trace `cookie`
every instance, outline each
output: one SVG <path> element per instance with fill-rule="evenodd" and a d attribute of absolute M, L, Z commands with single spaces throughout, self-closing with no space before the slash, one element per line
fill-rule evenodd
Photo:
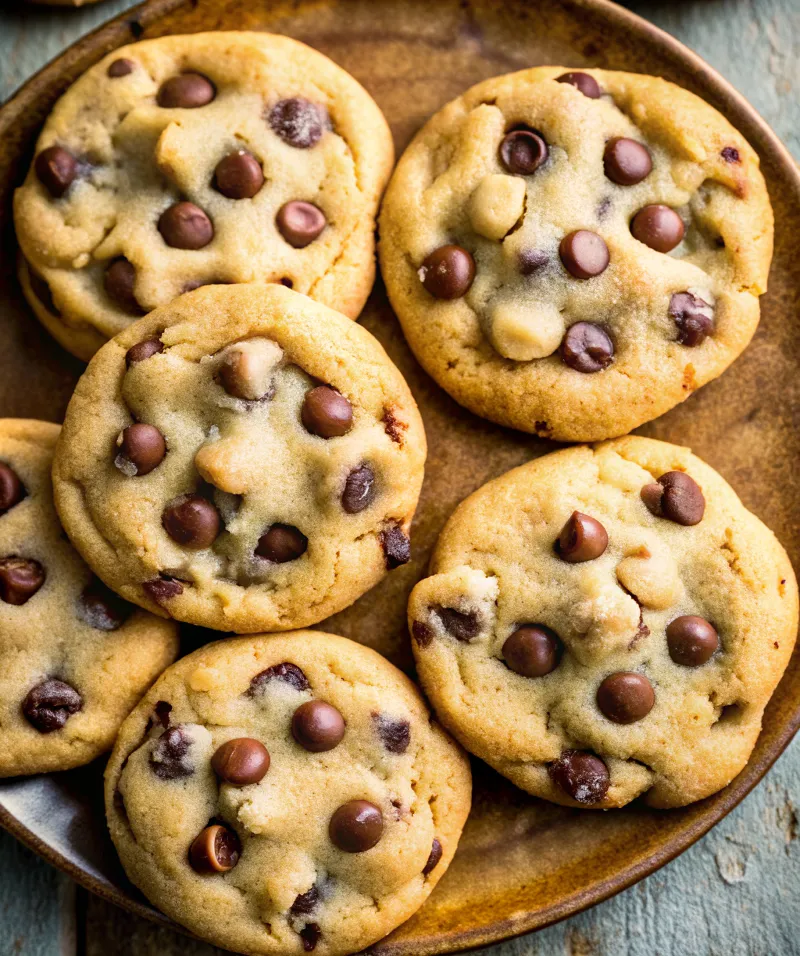
<path fill-rule="evenodd" d="M 14 202 L 15 227 L 22 251 L 21 280 L 25 294 L 40 320 L 65 348 L 86 361 L 107 340 L 145 313 L 198 286 L 212 283 L 281 282 L 355 319 L 366 300 L 374 279 L 374 216 L 393 162 L 393 144 L 385 119 L 367 92 L 348 74 L 323 55 L 292 39 L 262 33 L 221 32 L 157 38 L 117 49 L 87 71 L 57 103 L 38 140 L 33 164 Z"/>
<path fill-rule="evenodd" d="M 418 361 L 451 396 L 471 411 L 498 423 L 557 440 L 592 441 L 621 435 L 669 410 L 705 383 L 722 373 L 749 343 L 759 320 L 759 296 L 765 291 L 773 244 L 773 214 L 755 151 L 721 115 L 696 96 L 659 78 L 599 70 L 571 74 L 561 67 L 541 67 L 486 80 L 446 106 L 429 120 L 402 156 L 386 194 L 381 217 L 380 261 L 389 297 Z"/>
<path fill-rule="evenodd" d="M 470 807 L 470 771 L 466 756 L 435 723 L 415 685 L 376 652 L 341 637 L 311 630 L 291 634 L 232 639 L 211 644 L 181 660 L 162 676 L 122 728 L 106 773 L 106 807 L 111 834 L 127 874 L 155 905 L 197 935 L 223 948 L 253 954 L 354 953 L 385 935 L 420 907 L 450 864 Z"/>
<path fill-rule="evenodd" d="M 108 343 L 90 364 L 70 402 L 54 468 L 56 503 L 68 534 L 97 574 L 120 595 L 156 613 L 217 629 L 245 633 L 286 630 L 315 623 L 349 605 L 391 570 L 410 559 L 409 528 L 421 487 L 426 450 L 423 426 L 407 384 L 376 340 L 363 328 L 308 298 L 277 285 L 250 285 L 201 288 L 152 313 Z"/>
<path fill-rule="evenodd" d="M 110 748 L 120 725 L 158 675 L 175 659 L 178 647 L 176 626 L 125 603 L 101 584 L 72 548 L 60 527 L 53 503 L 50 472 L 59 426 L 45 422 L 4 418 L 0 422 L 0 777 L 64 770 L 86 764 Z"/>
<path fill-rule="evenodd" d="M 685 448 L 634 436 L 597 445 L 568 448 L 532 461 L 483 486 L 460 505 L 440 536 L 427 578 L 414 587 L 408 608 L 419 677 L 442 722 L 465 746 L 529 793 L 558 803 L 593 808 L 621 807 L 640 795 L 652 807 L 677 807 L 706 797 L 727 785 L 746 764 L 760 731 L 763 711 L 792 654 L 798 623 L 797 584 L 786 554 L 772 533 L 744 507 L 727 482 Z"/>

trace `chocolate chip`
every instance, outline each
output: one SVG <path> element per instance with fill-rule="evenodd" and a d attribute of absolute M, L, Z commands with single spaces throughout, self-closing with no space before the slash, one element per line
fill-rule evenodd
<path fill-rule="evenodd" d="M 663 517 L 684 526 L 692 526 L 698 524 L 703 518 L 705 507 L 705 499 L 699 486 L 688 474 L 678 471 L 664 473 L 657 481 L 642 488 L 641 497 L 649 511 L 659 517 Z"/>
<path fill-rule="evenodd" d="M 304 950 L 306 952 L 311 952 L 315 949 L 318 942 L 322 935 L 320 927 L 317 923 L 312 922 L 305 925 L 299 932 Z"/>
<path fill-rule="evenodd" d="M 38 561 L 12 556 L 0 559 L 0 598 L 3 602 L 16 606 L 24 605 L 41 587 L 45 580 L 45 570 Z"/>
<path fill-rule="evenodd" d="M 507 666 L 516 673 L 524 677 L 533 678 L 547 675 L 557 667 L 563 652 L 563 644 L 555 633 L 551 629 L 539 624 L 522 625 L 512 633 L 503 644 L 502 653 Z"/>
<path fill-rule="evenodd" d="M 111 300 L 129 314 L 139 314 L 143 311 L 135 296 L 136 270 L 132 263 L 125 258 L 117 258 L 109 265 L 104 274 L 104 289 Z"/>
<path fill-rule="evenodd" d="M 25 489 L 17 473 L 7 464 L 0 462 L 0 517 L 21 501 L 25 497 L 26 493 Z"/>
<path fill-rule="evenodd" d="M 664 253 L 668 253 L 680 243 L 684 236 L 685 230 L 684 224 L 679 214 L 666 205 L 658 204 L 652 204 L 644 207 L 635 215 L 631 223 L 631 232 L 636 239 L 655 250 Z"/>
<path fill-rule="evenodd" d="M 623 137 L 613 137 L 606 145 L 603 158 L 605 175 L 614 182 L 620 185 L 629 186 L 637 184 L 646 178 L 652 170 L 652 160 L 649 150 L 642 144 L 634 140 Z"/>
<path fill-rule="evenodd" d="M 294 916 L 309 915 L 316 907 L 320 900 L 320 894 L 316 885 L 312 885 L 310 889 L 296 897 L 290 909 L 290 914 Z"/>
<path fill-rule="evenodd" d="M 170 715 L 172 711 L 172 705 L 168 702 L 162 700 L 157 702 L 154 709 L 155 717 L 164 729 L 169 728 L 170 722 Z"/>
<path fill-rule="evenodd" d="M 740 152 L 734 147 L 726 146 L 721 151 L 721 156 L 727 163 L 740 163 Z"/>
<path fill-rule="evenodd" d="M 255 552 L 257 556 L 276 563 L 284 563 L 295 560 L 303 555 L 307 551 L 308 539 L 296 527 L 283 524 L 273 524 L 260 538 Z"/>
<path fill-rule="evenodd" d="M 608 719 L 619 724 L 629 724 L 639 721 L 649 714 L 655 703 L 655 694 L 651 683 L 644 675 L 633 672 L 617 672 L 606 677 L 599 686 L 596 696 L 597 707 Z"/>
<path fill-rule="evenodd" d="M 604 762 L 594 754 L 584 751 L 564 750 L 556 762 L 549 765 L 548 771 L 553 782 L 578 803 L 589 805 L 602 801 L 607 794 L 610 782 L 610 775 Z"/>
<path fill-rule="evenodd" d="M 148 581 L 142 583 L 142 587 L 148 597 L 157 603 L 163 606 L 166 601 L 183 593 L 183 583 L 176 579 L 168 577 L 162 577 Z"/>
<path fill-rule="evenodd" d="M 187 72 L 171 78 L 161 85 L 157 95 L 157 104 L 163 108 L 197 108 L 207 105 L 215 98 L 216 92 L 212 83 L 204 75 L 194 72 Z"/>
<path fill-rule="evenodd" d="M 131 605 L 112 591 L 98 578 L 94 577 L 90 583 L 83 591 L 78 601 L 77 609 L 78 617 L 92 628 L 104 631 L 114 631 L 121 627 L 132 611 Z"/>
<path fill-rule="evenodd" d="M 424 648 L 429 646 L 433 639 L 434 634 L 432 629 L 427 625 L 420 621 L 414 621 L 411 630 L 412 636 L 419 647 Z"/>
<path fill-rule="evenodd" d="M 181 201 L 166 209 L 161 215 L 158 222 L 158 229 L 164 240 L 170 247 L 188 250 L 199 250 L 210 243 L 214 235 L 214 228 L 209 218 L 204 211 L 194 204 L 186 201 Z"/>
<path fill-rule="evenodd" d="M 678 341 L 688 347 L 699 346 L 714 330 L 713 309 L 711 305 L 700 298 L 687 291 L 673 294 L 670 299 L 669 314 L 676 324 L 678 332 Z"/>
<path fill-rule="evenodd" d="M 446 631 L 460 641 L 469 642 L 477 636 L 480 630 L 480 625 L 477 615 L 472 612 L 463 612 L 442 606 L 437 606 L 432 609 L 437 615 Z"/>
<path fill-rule="evenodd" d="M 211 759 L 211 765 L 216 775 L 221 781 L 238 787 L 257 783 L 265 777 L 270 765 L 270 756 L 265 746 L 255 738 L 241 737 L 229 740 L 218 747 Z"/>
<path fill-rule="evenodd" d="M 419 275 L 425 289 L 437 299 L 453 300 L 464 296 L 471 286 L 475 275 L 475 261 L 468 251 L 455 244 L 449 244 L 436 249 L 425 258 L 419 271 Z"/>
<path fill-rule="evenodd" d="M 326 752 L 335 748 L 342 741 L 345 731 L 345 722 L 340 712 L 333 706 L 323 701 L 313 700 L 303 704 L 296 709 L 293 715 L 291 725 L 292 734 L 296 742 L 306 750 L 313 753 Z"/>
<path fill-rule="evenodd" d="M 273 680 L 279 680 L 287 683 L 298 691 L 305 691 L 310 689 L 310 684 L 304 673 L 296 664 L 285 662 L 280 664 L 269 667 L 252 678 L 248 694 L 251 696 L 261 691 L 267 683 Z"/>
<path fill-rule="evenodd" d="M 531 276 L 537 273 L 548 264 L 549 259 L 548 254 L 541 250 L 531 249 L 521 250 L 518 256 L 518 266 L 520 273 L 524 276 Z"/>
<path fill-rule="evenodd" d="M 130 348 L 127 352 L 125 357 L 126 365 L 129 368 L 136 364 L 164 351 L 164 346 L 158 338 L 152 338 L 141 341 Z"/>
<path fill-rule="evenodd" d="M 605 241 L 596 233 L 586 230 L 577 230 L 563 237 L 559 246 L 559 252 L 562 263 L 569 273 L 576 278 L 584 280 L 600 275 L 607 267 L 609 263 L 609 252 Z"/>
<path fill-rule="evenodd" d="M 442 846 L 438 838 L 434 838 L 432 842 L 432 847 L 427 861 L 421 873 L 425 876 L 429 875 L 436 867 L 440 861 L 443 853 Z"/>
<path fill-rule="evenodd" d="M 351 430 L 353 419 L 353 411 L 351 402 L 335 389 L 327 385 L 322 385 L 309 390 L 305 395 L 301 411 L 301 420 L 306 430 L 312 434 L 326 439 L 345 435 Z"/>
<path fill-rule="evenodd" d="M 397 523 L 381 530 L 379 537 L 384 554 L 387 570 L 392 570 L 410 561 L 411 553 L 409 537 Z"/>
<path fill-rule="evenodd" d="M 364 800 L 354 800 L 340 806 L 332 816 L 329 826 L 329 836 L 334 845 L 347 853 L 359 853 L 370 849 L 378 843 L 383 833 L 383 818 L 380 809 L 372 803 Z"/>
<path fill-rule="evenodd" d="M 385 408 L 383 413 L 382 420 L 385 432 L 391 441 L 402 446 L 405 431 L 409 426 L 397 417 L 392 408 Z"/>
<path fill-rule="evenodd" d="M 294 200 L 284 204 L 279 210 L 276 217 L 276 225 L 283 238 L 294 248 L 305 248 L 321 234 L 326 225 L 326 218 L 323 212 L 315 205 L 305 201 Z"/>
<path fill-rule="evenodd" d="M 107 76 L 110 78 L 118 78 L 126 76 L 132 73 L 136 65 L 132 60 L 125 58 L 120 58 L 113 61 L 109 66 L 107 70 Z"/>
<path fill-rule="evenodd" d="M 666 628 L 667 643 L 670 656 L 675 663 L 687 667 L 697 667 L 706 663 L 719 648 L 720 644 L 717 630 L 701 616 L 687 615 L 674 619 Z"/>
<path fill-rule="evenodd" d="M 600 372 L 612 363 L 615 351 L 613 342 L 608 334 L 601 326 L 587 322 L 578 322 L 570 326 L 565 335 L 560 346 L 560 353 L 562 360 L 568 367 L 585 374 Z"/>
<path fill-rule="evenodd" d="M 164 510 L 162 516 L 162 524 L 169 536 L 179 544 L 192 550 L 200 550 L 210 547 L 216 539 L 221 529 L 221 521 L 219 513 L 213 503 L 197 494 L 187 494 L 174 499 Z"/>
<path fill-rule="evenodd" d="M 367 508 L 373 501 L 376 495 L 375 476 L 371 466 L 364 464 L 350 472 L 346 480 L 341 499 L 343 510 L 349 514 L 359 513 Z"/>
<path fill-rule="evenodd" d="M 116 467 L 125 474 L 131 477 L 149 474 L 162 462 L 166 454 L 166 445 L 163 434 L 154 426 L 143 423 L 136 423 L 123 429 L 117 444 L 118 451 L 114 462 Z"/>
<path fill-rule="evenodd" d="M 37 272 L 33 268 L 30 263 L 27 263 L 28 274 L 28 278 L 31 290 L 35 296 L 46 310 L 52 314 L 60 317 L 62 312 L 55 306 L 50 287 L 46 280 Z"/>
<path fill-rule="evenodd" d="M 596 559 L 604 553 L 608 544 L 608 535 L 602 524 L 592 517 L 575 510 L 562 529 L 556 543 L 556 551 L 561 559 L 570 563 L 579 563 Z"/>
<path fill-rule="evenodd" d="M 570 84 L 580 91 L 585 96 L 592 99 L 601 97 L 601 90 L 596 80 L 588 74 L 581 72 L 568 72 L 557 78 L 557 82 Z"/>
<path fill-rule="evenodd" d="M 36 174 L 42 184 L 54 198 L 62 197 L 76 178 L 78 173 L 78 163 L 75 157 L 67 150 L 59 146 L 50 146 L 37 155 L 34 165 Z"/>
<path fill-rule="evenodd" d="M 234 200 L 248 199 L 254 197 L 262 187 L 265 181 L 261 165 L 252 154 L 244 150 L 236 150 L 220 160 L 215 169 L 214 178 L 214 187 L 225 197 Z"/>
<path fill-rule="evenodd" d="M 391 753 L 400 755 L 406 752 L 410 743 L 410 722 L 403 718 L 394 718 L 386 714 L 378 713 L 373 713 L 372 718 L 377 732 L 386 750 Z"/>
<path fill-rule="evenodd" d="M 190 864 L 195 871 L 202 874 L 226 873 L 235 867 L 241 857 L 241 843 L 236 833 L 227 827 L 219 824 L 214 824 L 205 828 L 195 839 L 190 847 L 189 856 Z"/>
<path fill-rule="evenodd" d="M 548 148 L 546 142 L 540 134 L 529 128 L 522 127 L 513 130 L 506 134 L 499 147 L 499 155 L 501 163 L 510 173 L 525 176 L 533 174 L 548 158 Z"/>
<path fill-rule="evenodd" d="M 184 729 L 181 725 L 176 725 L 163 733 L 156 741 L 151 751 L 149 760 L 151 769 L 156 776 L 164 780 L 171 780 L 189 776 L 194 773 L 194 767 L 189 754 L 191 742 Z"/>
<path fill-rule="evenodd" d="M 50 733 L 63 728 L 69 718 L 82 709 L 83 703 L 81 695 L 70 685 L 58 679 L 50 678 L 32 688 L 22 704 L 23 714 L 31 725 L 42 734 Z"/>
<path fill-rule="evenodd" d="M 325 116 L 321 108 L 305 99 L 296 97 L 278 101 L 269 114 L 269 124 L 278 136 L 291 146 L 304 149 L 315 146 L 322 136 L 324 128 Z"/>

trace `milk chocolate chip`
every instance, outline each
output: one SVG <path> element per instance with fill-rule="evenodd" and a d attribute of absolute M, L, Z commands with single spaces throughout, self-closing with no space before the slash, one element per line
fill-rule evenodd
<path fill-rule="evenodd" d="M 211 759 L 212 768 L 221 781 L 238 787 L 257 783 L 265 777 L 270 765 L 270 755 L 266 748 L 260 741 L 253 738 L 242 737 L 229 740 L 218 747 Z"/>
<path fill-rule="evenodd" d="M 317 753 L 331 751 L 341 742 L 345 733 L 345 722 L 340 712 L 330 704 L 319 700 L 312 700 L 301 705 L 294 713 L 291 724 L 292 734 L 297 743 L 309 752 Z"/>
<path fill-rule="evenodd" d="M 535 172 L 548 158 L 548 148 L 546 142 L 540 134 L 532 129 L 523 127 L 515 129 L 506 134 L 499 147 L 499 154 L 502 165 L 512 174 L 526 176 Z"/>
<path fill-rule="evenodd" d="M 577 89 L 585 96 L 592 99 L 601 97 L 601 90 L 596 80 L 588 74 L 582 72 L 572 71 L 564 74 L 557 78 L 557 82 L 566 83 L 573 86 Z"/>
<path fill-rule="evenodd" d="M 0 462 L 0 517 L 21 501 L 25 497 L 26 491 L 17 473 L 7 464 Z"/>
<path fill-rule="evenodd" d="M 556 668 L 563 652 L 563 644 L 552 630 L 542 625 L 532 624 L 519 627 L 505 641 L 502 650 L 503 658 L 510 669 L 523 677 L 532 678 L 545 676 Z"/>
<path fill-rule="evenodd" d="M 643 719 L 652 709 L 655 703 L 655 694 L 651 683 L 644 675 L 633 672 L 619 672 L 610 675 L 603 680 L 598 689 L 596 697 L 598 708 L 610 720 L 619 724 L 630 724 Z"/>
<path fill-rule="evenodd" d="M 204 211 L 194 204 L 186 201 L 181 201 L 166 209 L 161 215 L 158 221 L 158 229 L 167 245 L 171 247 L 186 250 L 198 250 L 204 248 L 212 241 L 214 234 L 214 228 L 209 218 Z"/>
<path fill-rule="evenodd" d="M 52 146 L 45 149 L 37 155 L 34 165 L 36 174 L 42 184 L 55 199 L 63 196 L 76 178 L 78 173 L 78 163 L 74 155 L 62 147 L 58 146 Z"/>
<path fill-rule="evenodd" d="M 269 123 L 274 132 L 289 145 L 296 148 L 303 149 L 315 146 L 322 136 L 326 117 L 322 109 L 304 98 L 295 97 L 282 100 L 275 104 L 269 115 Z"/>
<path fill-rule="evenodd" d="M 135 296 L 136 270 L 132 263 L 125 258 L 117 258 L 109 265 L 104 274 L 104 285 L 106 292 L 111 300 L 129 314 L 136 315 L 143 311 Z"/>
<path fill-rule="evenodd" d="M 608 367 L 613 360 L 615 350 L 613 342 L 608 334 L 601 326 L 587 322 L 578 322 L 570 326 L 561 343 L 560 352 L 562 360 L 568 367 L 585 374 L 597 373 Z"/>
<path fill-rule="evenodd" d="M 711 623 L 699 616 L 686 615 L 674 619 L 666 628 L 667 643 L 670 656 L 675 663 L 687 667 L 697 667 L 706 663 L 719 648 L 720 644 L 718 633 Z"/>
<path fill-rule="evenodd" d="M 41 733 L 46 734 L 62 729 L 69 718 L 81 710 L 83 703 L 81 695 L 70 685 L 58 679 L 50 678 L 37 685 L 29 691 L 22 705 L 23 714 L 31 725 Z"/>
<path fill-rule="evenodd" d="M 610 781 L 610 775 L 604 762 L 594 754 L 584 751 L 564 750 L 556 762 L 549 765 L 548 771 L 553 782 L 578 803 L 589 805 L 602 801 L 608 792 Z"/>
<path fill-rule="evenodd" d="M 187 72 L 170 78 L 160 88 L 157 95 L 157 104 L 163 108 L 197 108 L 207 105 L 215 98 L 216 92 L 212 83 L 204 75 L 194 72 Z"/>
<path fill-rule="evenodd" d="M 556 551 L 561 559 L 570 563 L 579 563 L 599 558 L 605 551 L 608 544 L 608 535 L 602 524 L 591 516 L 575 511 L 564 525 L 556 544 Z"/>
<path fill-rule="evenodd" d="M 162 515 L 162 523 L 169 536 L 179 544 L 192 550 L 202 550 L 211 546 L 217 538 L 221 528 L 221 520 L 218 510 L 210 501 L 196 494 L 187 494 L 176 499 L 165 508 Z"/>
<path fill-rule="evenodd" d="M 308 545 L 308 539 L 296 527 L 283 524 L 274 524 L 262 535 L 255 550 L 257 556 L 276 563 L 285 563 L 299 558 L 306 552 Z"/>
<path fill-rule="evenodd" d="M 644 486 L 641 491 L 641 498 L 650 512 L 658 517 L 662 517 L 684 526 L 694 526 L 702 520 L 705 509 L 705 499 L 699 486 L 688 474 L 678 471 L 670 471 L 661 476 L 656 482 Z"/>
<path fill-rule="evenodd" d="M 326 439 L 345 435 L 351 430 L 353 419 L 353 411 L 351 403 L 340 392 L 328 385 L 322 385 L 309 390 L 305 395 L 301 411 L 301 420 L 306 430 L 312 434 Z"/>
<path fill-rule="evenodd" d="M 661 204 L 652 204 L 644 207 L 636 214 L 631 223 L 631 232 L 636 239 L 655 250 L 664 253 L 668 253 L 678 245 L 683 238 L 685 230 L 684 224 L 679 214 L 669 207 Z"/>
<path fill-rule="evenodd" d="M 475 263 L 471 253 L 457 245 L 450 244 L 441 247 L 427 256 L 419 271 L 420 278 L 426 290 L 437 299 L 451 300 L 463 297 L 471 286 L 475 275 Z"/>
<path fill-rule="evenodd" d="M 230 871 L 239 861 L 241 854 L 241 843 L 236 833 L 227 827 L 219 824 L 213 824 L 202 831 L 195 839 L 190 847 L 189 858 L 192 867 L 197 873 L 207 874 L 224 873 Z"/>
<path fill-rule="evenodd" d="M 379 842 L 383 832 L 383 817 L 379 808 L 369 801 L 361 800 L 353 800 L 339 807 L 332 816 L 329 826 L 329 836 L 334 845 L 347 853 L 357 853 L 369 850 Z"/>
<path fill-rule="evenodd" d="M 264 177 L 261 165 L 252 154 L 244 150 L 236 150 L 220 160 L 215 169 L 214 178 L 214 187 L 226 198 L 237 200 L 252 198 L 258 193 L 264 183 Z"/>
<path fill-rule="evenodd" d="M 162 462 L 166 454 L 166 445 L 163 434 L 154 426 L 143 423 L 135 423 L 123 430 L 117 441 L 117 454 L 115 458 L 115 466 L 125 474 L 131 477 L 149 474 Z"/>
<path fill-rule="evenodd" d="M 38 561 L 14 556 L 0 559 L 0 598 L 3 602 L 16 606 L 21 606 L 34 596 L 44 583 L 46 577 L 44 568 Z"/>
<path fill-rule="evenodd" d="M 293 200 L 283 205 L 279 210 L 276 217 L 276 225 L 280 233 L 287 243 L 294 248 L 305 248 L 319 236 L 326 226 L 326 218 L 323 212 L 315 205 L 309 202 L 297 200 Z"/>

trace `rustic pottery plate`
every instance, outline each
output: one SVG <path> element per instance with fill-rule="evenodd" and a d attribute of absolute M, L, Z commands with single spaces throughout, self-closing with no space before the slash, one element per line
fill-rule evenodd
<path fill-rule="evenodd" d="M 12 189 L 22 180 L 38 130 L 59 94 L 89 66 L 114 47 L 146 36 L 220 29 L 258 29 L 290 34 L 329 55 L 366 85 L 387 115 L 400 153 L 419 126 L 442 104 L 485 77 L 537 64 L 587 65 L 659 74 L 696 92 L 722 111 L 747 137 L 760 154 L 776 213 L 776 251 L 762 321 L 754 342 L 732 370 L 641 432 L 690 446 L 730 481 L 745 501 L 777 533 L 797 565 L 800 558 L 800 526 L 795 513 L 800 494 L 800 323 L 800 271 L 794 242 L 800 233 L 800 175 L 790 156 L 752 108 L 701 60 L 666 34 L 606 0 L 439 0 L 150 0 L 74 45 L 36 76 L 0 111 L 0 309 L 0 415 L 60 420 L 81 368 L 43 332 L 24 304 L 14 274 L 15 251 L 10 209 Z M 453 866 L 418 914 L 370 951 L 381 956 L 447 953 L 494 942 L 558 921 L 629 886 L 682 852 L 734 807 L 764 775 L 800 725 L 800 657 L 797 653 L 766 712 L 763 731 L 749 765 L 722 793 L 685 809 L 661 812 L 637 805 L 607 813 L 574 811 L 529 798 L 476 761 L 474 808 Z M 361 320 L 381 341 L 409 381 L 423 412 L 431 451 L 414 535 L 414 559 L 353 606 L 322 625 L 378 648 L 402 666 L 410 666 L 404 611 L 409 590 L 422 574 L 436 536 L 457 503 L 489 479 L 554 447 L 546 442 L 490 425 L 459 409 L 418 367 L 406 346 L 379 281 Z M 105 831 L 100 792 L 100 765 L 76 772 L 0 783 L 0 822 L 24 842 L 93 891 L 141 915 L 170 926 L 125 880 Z M 187 645 L 208 639 L 207 633 L 186 632 Z"/>

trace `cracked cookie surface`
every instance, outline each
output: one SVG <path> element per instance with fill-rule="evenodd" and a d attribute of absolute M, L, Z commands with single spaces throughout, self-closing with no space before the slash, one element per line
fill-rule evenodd
<path fill-rule="evenodd" d="M 110 748 L 119 727 L 156 677 L 175 659 L 178 648 L 177 626 L 125 603 L 101 585 L 68 542 L 59 523 L 53 502 L 50 473 L 59 427 L 51 423 L 20 419 L 1 419 L 0 424 L 0 777 L 64 770 L 86 764 Z"/>
<path fill-rule="evenodd" d="M 443 108 L 419 132 L 398 163 L 383 204 L 380 226 L 380 265 L 391 302 L 416 357 L 441 386 L 466 408 L 495 422 L 559 440 L 584 441 L 615 437 L 666 412 L 730 365 L 754 335 L 772 254 L 773 215 L 755 152 L 727 120 L 695 95 L 655 77 L 599 70 L 568 74 L 560 67 L 541 67 L 483 81 Z"/>
<path fill-rule="evenodd" d="M 243 633 L 291 629 L 315 623 L 351 604 L 390 570 L 410 559 L 409 530 L 422 483 L 426 446 L 422 422 L 407 385 L 378 342 L 365 329 L 310 299 L 280 286 L 250 285 L 199 288 L 150 315 L 108 343 L 91 362 L 69 405 L 54 471 L 55 502 L 72 539 L 99 576 L 122 596 L 157 613 L 212 628 Z"/>
<path fill-rule="evenodd" d="M 239 952 L 344 954 L 360 950 L 398 926 L 423 903 L 451 862 L 470 804 L 471 779 L 467 757 L 432 719 L 414 683 L 378 654 L 345 638 L 313 631 L 232 639 L 211 644 L 178 662 L 162 676 L 123 727 L 106 772 L 106 802 L 110 831 L 127 873 L 154 904 L 204 939 Z"/>
<path fill-rule="evenodd" d="M 320 53 L 290 38 L 260 33 L 222 32 L 149 39 L 114 51 L 79 78 L 55 106 L 38 140 L 34 162 L 15 198 L 15 225 L 22 252 L 21 277 L 25 294 L 40 320 L 65 348 L 86 361 L 107 340 L 143 314 L 200 285 L 213 283 L 282 282 L 354 318 L 363 306 L 374 280 L 374 215 L 393 162 L 393 144 L 385 119 L 371 97 L 352 77 Z"/>
<path fill-rule="evenodd" d="M 409 623 L 420 680 L 443 723 L 468 748 L 529 793 L 561 804 L 604 808 L 622 806 L 640 795 L 652 807 L 680 806 L 715 793 L 743 768 L 759 735 L 763 711 L 791 656 L 797 629 L 797 585 L 789 560 L 772 532 L 747 510 L 724 479 L 685 448 L 636 436 L 576 447 L 546 455 L 489 482 L 461 504 L 441 533 L 427 577 L 414 588 L 409 605 Z"/>

